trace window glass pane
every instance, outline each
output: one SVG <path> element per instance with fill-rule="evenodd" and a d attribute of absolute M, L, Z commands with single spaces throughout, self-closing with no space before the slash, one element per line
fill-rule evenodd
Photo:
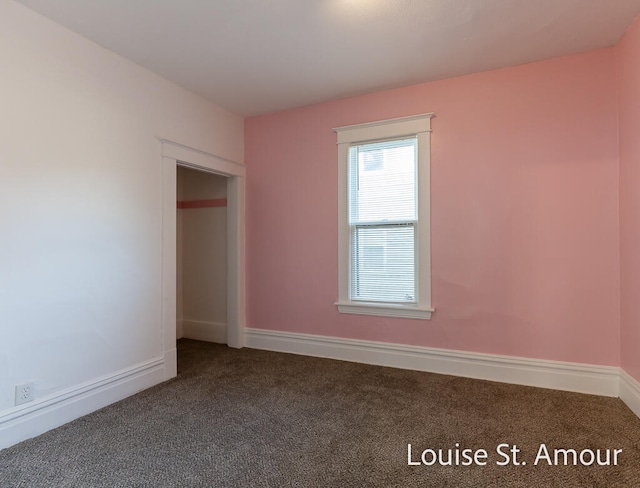
<path fill-rule="evenodd" d="M 417 138 L 406 139 L 357 145 L 350 148 L 349 163 L 350 170 L 349 181 L 350 193 L 349 197 L 350 223 L 356 223 L 394 221 L 415 221 L 417 212 L 416 191 L 416 172 Z"/>
<path fill-rule="evenodd" d="M 376 301 L 410 303 L 416 301 L 415 292 L 415 255 L 414 224 L 358 226 L 352 227 L 351 292 L 351 300 Z"/>

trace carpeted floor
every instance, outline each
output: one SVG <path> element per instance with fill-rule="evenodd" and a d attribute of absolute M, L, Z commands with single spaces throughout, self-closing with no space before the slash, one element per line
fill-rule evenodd
<path fill-rule="evenodd" d="M 209 343 L 183 340 L 179 342 L 179 377 L 42 435 L 0 452 L 0 487 L 448 487 L 640 487 L 640 420 L 618 399 L 562 392 L 248 349 L 236 350 Z M 613 463 L 613 449 L 621 449 L 615 466 L 549 466 L 540 445 L 545 444 L 553 463 L 555 449 L 599 450 L 603 462 L 608 448 Z M 441 450 L 454 449 L 451 466 L 408 465 L 408 443 L 412 444 L 412 462 L 420 462 L 422 450 Z M 518 465 L 497 465 L 507 459 L 495 450 L 500 444 L 512 460 L 512 446 L 516 445 Z M 487 465 L 468 465 L 473 454 L 462 449 L 487 450 L 487 458 L 477 457 Z M 455 443 L 459 444 L 459 465 L 455 466 Z M 431 464 L 434 455 L 427 451 L 424 459 Z M 582 460 L 590 462 L 588 450 Z M 562 452 L 558 462 L 565 464 Z"/>

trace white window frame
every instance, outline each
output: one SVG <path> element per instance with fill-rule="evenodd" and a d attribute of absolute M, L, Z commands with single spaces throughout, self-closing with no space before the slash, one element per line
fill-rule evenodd
<path fill-rule="evenodd" d="M 378 121 L 335 128 L 337 135 L 339 173 L 338 184 L 338 267 L 339 283 L 337 307 L 340 313 L 419 319 L 430 319 L 434 310 L 431 304 L 430 214 L 430 138 L 432 113 Z M 418 143 L 417 177 L 418 189 L 418 215 L 416 251 L 417 259 L 417 303 L 407 304 L 354 301 L 350 300 L 350 232 L 348 220 L 348 181 L 349 149 L 352 145 L 412 136 L 416 136 Z"/>

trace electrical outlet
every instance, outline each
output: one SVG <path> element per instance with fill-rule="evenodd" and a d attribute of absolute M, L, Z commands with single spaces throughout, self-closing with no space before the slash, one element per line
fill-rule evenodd
<path fill-rule="evenodd" d="M 34 400 L 34 382 L 29 382 L 15 386 L 15 405 L 20 405 Z"/>

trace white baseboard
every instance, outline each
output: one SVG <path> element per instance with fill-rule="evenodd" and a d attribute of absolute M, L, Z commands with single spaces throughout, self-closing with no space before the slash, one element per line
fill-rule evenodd
<path fill-rule="evenodd" d="M 13 408 L 0 416 L 0 450 L 50 430 L 164 381 L 166 375 L 164 358 L 157 358 L 118 372 L 42 398 L 28 404 Z"/>
<path fill-rule="evenodd" d="M 163 380 L 166 381 L 173 378 L 177 376 L 177 346 L 165 352 L 164 356 L 163 371 Z"/>
<path fill-rule="evenodd" d="M 630 409 L 640 418 L 640 383 L 625 371 L 621 369 L 620 374 L 620 391 L 619 396 Z"/>
<path fill-rule="evenodd" d="M 182 337 L 190 339 L 226 344 L 227 342 L 227 325 L 223 323 L 189 320 L 182 320 Z"/>
<path fill-rule="evenodd" d="M 614 367 L 535 359 L 441 349 L 315 335 L 246 328 L 246 347 L 349 361 L 501 382 L 615 397 L 619 394 L 619 367 Z"/>
<path fill-rule="evenodd" d="M 246 346 L 252 348 L 349 361 L 502 382 L 617 397 L 621 398 L 636 415 L 640 417 L 640 383 L 620 368 L 477 353 L 314 335 L 246 328 Z M 175 348 L 166 352 L 164 358 L 158 358 L 9 410 L 0 415 L 0 450 L 45 432 L 120 400 L 175 376 L 176 364 Z M 216 323 L 213 332 L 208 330 L 193 339 L 220 341 L 220 328 L 224 327 L 224 338 L 226 342 L 226 326 Z M 196 322 L 195 332 L 201 331 L 202 322 Z"/>

